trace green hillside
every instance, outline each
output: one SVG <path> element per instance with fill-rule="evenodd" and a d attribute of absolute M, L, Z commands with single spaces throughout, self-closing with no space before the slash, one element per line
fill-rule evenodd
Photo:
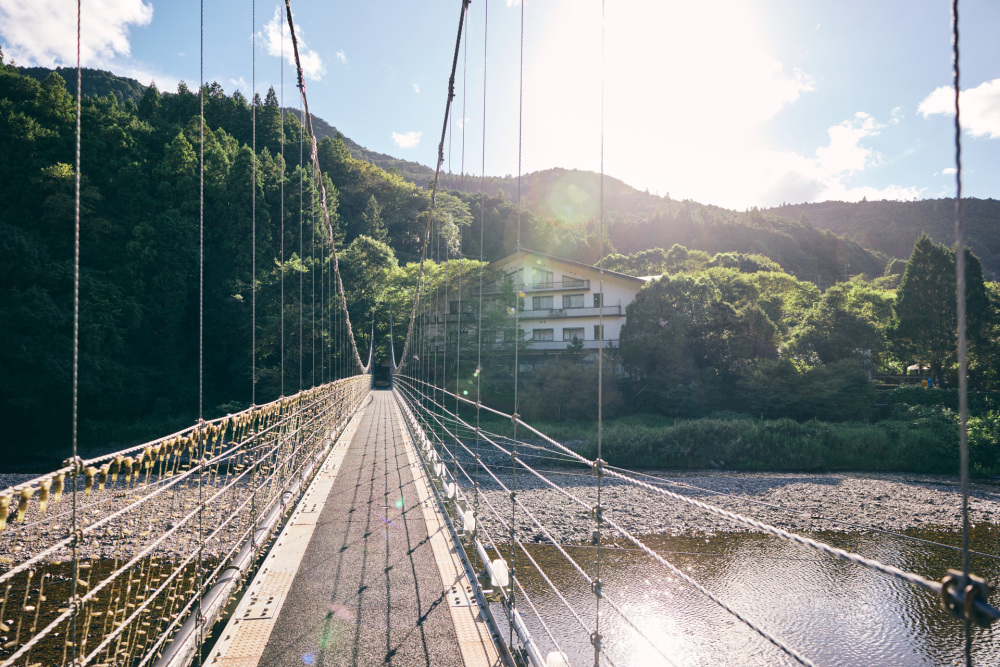
<path fill-rule="evenodd" d="M 772 214 L 796 219 L 804 217 L 817 227 L 852 238 L 875 250 L 890 256 L 904 259 L 909 256 L 914 243 L 921 233 L 926 233 L 939 243 L 953 246 L 955 215 L 954 198 L 905 202 L 898 201 L 828 202 L 782 206 L 768 211 Z M 963 204 L 966 242 L 980 258 L 988 276 L 992 277 L 992 272 L 1000 269 L 1000 200 L 964 199 Z"/>
<path fill-rule="evenodd" d="M 687 200 L 679 201 L 637 190 L 616 178 L 605 176 L 604 187 L 607 232 L 606 251 L 630 254 L 656 247 L 668 248 L 676 244 L 710 253 L 731 252 L 766 255 L 787 271 L 823 285 L 849 274 L 881 275 L 889 256 L 905 257 L 920 228 L 888 250 L 874 237 L 859 236 L 850 225 L 862 204 L 850 205 L 827 216 L 817 210 L 815 227 L 794 207 L 764 211 L 736 212 Z M 581 261 L 596 262 L 599 256 L 596 231 L 600 194 L 600 176 L 593 172 L 557 168 L 526 174 L 521 179 L 521 202 L 529 216 L 522 216 L 522 242 L 529 238 L 531 247 Z M 485 258 L 493 260 L 510 253 L 516 244 L 516 207 L 511 206 L 519 187 L 515 176 L 485 178 L 447 173 L 441 175 L 440 187 L 451 190 L 465 202 L 465 212 L 457 216 L 478 227 L 478 197 L 474 195 L 482 188 L 490 197 L 488 213 L 492 220 L 483 234 Z M 351 158 L 367 163 L 392 176 L 423 189 L 434 176 L 431 167 L 369 150 L 340 133 L 338 129 L 314 114 L 312 123 L 318 139 L 340 140 Z M 84 96 L 94 97 L 113 94 L 119 102 L 140 104 L 147 87 L 134 80 L 100 70 L 83 70 Z M 240 142 L 250 143 L 250 109 L 240 92 L 228 98 L 217 83 L 208 86 L 210 99 L 237 101 L 237 107 L 224 108 L 210 102 L 206 112 L 210 125 L 225 124 Z M 361 232 L 363 212 L 368 202 L 367 186 L 346 184 L 339 205 L 348 241 Z M 479 256 L 478 229 L 461 235 L 461 251 L 471 256 Z M 42 68 L 20 69 L 21 73 L 41 82 L 52 70 Z M 414 246 L 393 239 L 397 251 L 408 257 Z M 396 198 L 390 191 L 374 193 L 378 201 Z M 62 77 L 71 83 L 76 71 L 63 68 Z M 286 116 L 298 119 L 299 110 L 285 106 Z M 885 232 L 887 242 L 901 236 L 893 232 Z M 943 238 L 932 229 L 926 229 L 938 240 Z M 272 156 L 279 147 L 271 146 Z"/>
<path fill-rule="evenodd" d="M 82 68 L 81 77 L 82 95 L 92 97 L 102 97 L 111 93 L 122 103 L 129 101 L 138 104 L 142 97 L 148 85 L 127 77 L 121 77 L 107 71 L 88 68 Z M 20 73 L 41 82 L 53 71 L 59 73 L 62 78 L 68 82 L 67 88 L 75 97 L 77 72 L 73 67 L 60 67 L 53 69 L 41 67 L 21 67 Z"/>

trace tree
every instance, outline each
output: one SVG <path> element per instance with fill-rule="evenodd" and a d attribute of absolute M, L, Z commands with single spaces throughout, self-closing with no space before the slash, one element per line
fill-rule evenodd
<path fill-rule="evenodd" d="M 382 210 L 373 193 L 370 197 L 363 215 L 365 235 L 380 242 L 384 243 L 388 243 L 388 235 L 381 214 Z"/>
<path fill-rule="evenodd" d="M 925 233 L 918 238 L 903 274 L 894 310 L 894 318 L 888 334 L 894 351 L 901 360 L 929 365 L 933 377 L 940 383 L 943 378 L 945 369 L 955 363 L 957 348 L 957 315 L 955 269 L 955 253 L 943 245 L 935 243 Z M 971 351 L 986 345 L 990 309 L 983 279 L 981 265 L 976 257 L 966 248 L 966 275 L 967 333 Z"/>
<path fill-rule="evenodd" d="M 669 413 L 688 416 L 725 407 L 731 395 L 733 380 L 740 371 L 756 359 L 776 357 L 778 339 L 776 327 L 759 307 L 751 305 L 739 310 L 723 299 L 720 291 L 706 275 L 680 275 L 662 277 L 646 285 L 627 308 L 627 318 L 621 334 L 621 352 L 624 365 L 636 372 L 644 384 L 644 400 L 652 403 L 651 408 Z"/>
<path fill-rule="evenodd" d="M 790 354 L 805 361 L 811 365 L 818 363 L 827 364 L 868 354 L 868 350 L 877 360 L 887 347 L 886 335 L 884 329 L 891 301 L 885 293 L 875 294 L 861 285 L 849 283 L 838 283 L 826 291 L 821 298 L 806 315 L 801 324 L 792 333 L 788 348 Z"/>
<path fill-rule="evenodd" d="M 267 91 L 263 105 L 257 107 L 257 121 L 258 151 L 265 147 L 274 155 L 280 154 L 282 129 L 279 103 L 274 88 L 270 87 Z M 259 97 L 255 97 L 255 101 L 259 105 Z"/>

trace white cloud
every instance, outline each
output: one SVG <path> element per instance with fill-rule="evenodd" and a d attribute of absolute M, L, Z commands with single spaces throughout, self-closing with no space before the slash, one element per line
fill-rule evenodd
<path fill-rule="evenodd" d="M 261 31 L 256 36 L 263 44 L 268 54 L 275 57 L 283 57 L 290 65 L 295 66 L 294 51 L 288 26 L 285 20 L 285 13 L 281 11 L 280 7 L 275 9 L 272 19 L 266 23 Z M 303 37 L 303 31 L 300 24 L 296 24 L 296 36 L 298 44 L 301 65 L 305 77 L 314 80 L 320 80 L 326 73 L 326 69 L 319 54 L 310 48 Z M 338 58 L 343 54 L 339 52 Z M 282 55 L 282 46 L 284 51 Z"/>
<path fill-rule="evenodd" d="M 957 169 L 954 167 L 949 167 L 942 169 L 941 174 L 944 175 L 953 175 L 957 173 Z"/>
<path fill-rule="evenodd" d="M 341 49 L 336 52 L 335 56 L 342 64 L 346 64 L 348 59 L 345 52 Z"/>
<path fill-rule="evenodd" d="M 457 118 L 455 122 L 460 129 L 464 129 L 466 125 L 471 119 L 470 117 L 465 117 L 461 118 Z"/>
<path fill-rule="evenodd" d="M 973 137 L 1000 138 L 1000 77 L 983 83 L 974 88 L 966 89 L 961 92 L 960 99 L 961 122 L 964 129 Z M 954 88 L 947 86 L 942 86 L 931 92 L 918 106 L 918 112 L 926 118 L 933 114 L 941 114 L 950 116 L 954 114 Z"/>
<path fill-rule="evenodd" d="M 506 0 L 506 5 L 507 7 L 518 6 L 521 4 L 521 0 Z"/>
<path fill-rule="evenodd" d="M 421 93 L 420 92 L 420 85 L 417 83 L 413 83 L 415 84 L 412 84 L 414 92 L 417 94 Z"/>
<path fill-rule="evenodd" d="M 4 38 L 6 55 L 21 65 L 33 65 L 49 67 L 76 65 L 76 13 L 65 0 L 33 0 L 26 2 L 15 0 L 0 0 L 0 37 Z M 133 26 L 146 26 L 152 21 L 153 7 L 142 0 L 94 0 L 84 4 L 81 19 L 81 64 L 92 67 L 104 65 L 117 56 L 130 56 L 129 29 Z"/>
<path fill-rule="evenodd" d="M 895 125 L 899 123 L 903 117 L 903 112 L 902 107 L 896 105 L 891 111 L 891 118 L 890 122 Z"/>
<path fill-rule="evenodd" d="M 399 147 L 404 148 L 412 148 L 418 145 L 422 136 L 422 131 L 408 131 L 410 132 L 402 133 L 392 132 L 392 138 Z"/>
<path fill-rule="evenodd" d="M 854 118 L 843 122 L 828 129 L 830 145 L 816 149 L 816 163 L 826 175 L 843 174 L 849 175 L 862 170 L 869 166 L 875 166 L 881 162 L 881 155 L 871 149 L 861 145 L 861 140 L 873 136 L 877 136 L 884 126 L 879 124 L 869 115 L 863 112 L 857 112 Z"/>
<path fill-rule="evenodd" d="M 852 175 L 883 164 L 881 154 L 865 144 L 865 140 L 879 135 L 885 127 L 868 114 L 859 111 L 851 118 L 828 129 L 829 143 L 816 149 L 813 157 L 807 157 L 791 152 L 762 152 L 751 158 L 752 170 L 747 172 L 750 176 L 751 188 L 757 179 L 758 202 L 764 205 L 832 200 L 849 201 L 890 199 L 895 200 L 908 200 L 919 196 L 925 191 L 921 188 L 892 185 L 881 188 L 870 186 L 851 186 L 847 183 Z"/>
<path fill-rule="evenodd" d="M 241 76 L 237 79 L 230 78 L 229 81 L 230 85 L 235 89 L 242 91 L 245 96 L 248 92 L 250 87 L 245 78 Z"/>

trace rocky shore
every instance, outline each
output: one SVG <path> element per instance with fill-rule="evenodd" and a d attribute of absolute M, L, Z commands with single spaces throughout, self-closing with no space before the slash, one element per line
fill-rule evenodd
<path fill-rule="evenodd" d="M 922 528 L 955 531 L 961 530 L 961 493 L 956 478 L 948 476 L 864 473 L 781 473 L 702 471 L 647 471 L 640 479 L 685 496 L 794 532 L 855 531 L 872 528 L 895 532 Z M 740 532 L 752 529 L 679 501 L 606 477 L 602 484 L 601 501 L 607 516 L 636 534 L 673 534 Z M 519 470 L 517 498 L 561 543 L 590 541 L 595 524 L 589 510 L 530 475 Z M 970 515 L 972 524 L 1000 523 L 1000 485 L 982 481 L 971 484 Z M 545 475 L 591 507 L 597 502 L 596 476 L 564 469 L 551 469 Z M 491 504 L 502 511 L 503 519 L 509 522 L 511 501 L 494 480 L 479 480 Z M 518 509 L 518 538 L 530 542 L 546 541 L 542 531 Z M 487 508 L 480 512 L 484 526 L 495 536 L 504 534 L 499 522 Z M 507 486 L 512 482 L 510 474 L 498 476 Z"/>

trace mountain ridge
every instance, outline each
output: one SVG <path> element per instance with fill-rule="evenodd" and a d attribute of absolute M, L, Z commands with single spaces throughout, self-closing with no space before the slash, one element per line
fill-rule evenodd
<path fill-rule="evenodd" d="M 872 256 L 861 262 L 869 270 L 885 258 L 907 258 L 918 235 L 928 233 L 934 240 L 949 245 L 953 242 L 954 200 L 843 202 L 834 201 L 791 204 L 742 212 L 687 200 L 677 200 L 639 190 L 607 174 L 603 181 L 606 221 L 617 250 L 628 254 L 659 245 L 685 244 L 708 251 L 770 252 L 781 255 L 774 247 L 774 240 L 787 234 L 812 235 L 806 228 L 835 233 L 869 251 Z M 599 217 L 600 174 L 561 167 L 523 174 L 520 178 L 522 206 L 539 216 L 571 225 L 592 225 Z M 967 243 L 981 259 L 989 275 L 1000 268 L 1000 204 L 997 200 L 964 199 Z M 423 189 L 433 177 L 435 171 L 426 165 L 371 150 L 351 139 L 318 115 L 311 114 L 317 139 L 341 139 L 351 156 L 394 174 Z M 84 95 L 114 95 L 120 103 L 139 103 L 147 87 L 135 79 L 84 67 L 82 81 Z M 517 176 L 478 176 L 445 172 L 440 175 L 439 187 L 468 195 L 481 190 L 491 197 L 517 192 Z M 730 244 L 710 237 L 723 224 L 731 229 L 745 221 L 757 235 L 773 235 L 771 241 L 746 238 Z M 20 67 L 18 71 L 41 82 L 53 70 L 69 81 L 75 74 L 75 68 Z M 677 225 L 676 220 L 689 218 L 693 210 L 702 223 L 699 234 L 689 224 Z M 284 112 L 299 115 L 299 110 L 285 106 Z M 771 257 L 777 261 L 791 262 L 787 257 Z M 706 229 L 704 219 L 713 221 Z M 848 254 L 858 255 L 858 248 Z"/>

